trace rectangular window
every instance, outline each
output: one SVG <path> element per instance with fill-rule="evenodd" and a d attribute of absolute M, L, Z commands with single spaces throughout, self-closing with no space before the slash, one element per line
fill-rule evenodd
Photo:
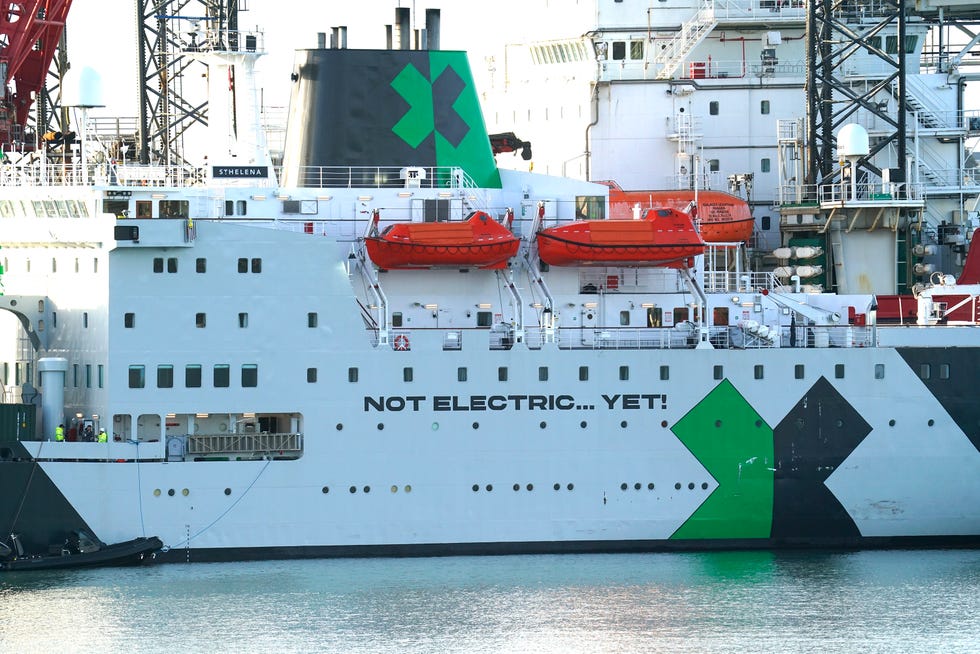
<path fill-rule="evenodd" d="M 241 387 L 257 387 L 258 374 L 257 371 L 257 364 L 243 364 L 241 370 Z"/>
<path fill-rule="evenodd" d="M 719 115 L 719 101 L 710 101 L 709 104 L 709 115 Z"/>
<path fill-rule="evenodd" d="M 580 366 L 579 369 L 578 376 L 580 381 L 587 381 L 589 377 L 589 370 L 587 366 Z"/>
<path fill-rule="evenodd" d="M 157 388 L 173 388 L 173 365 L 159 365 L 157 369 Z"/>
<path fill-rule="evenodd" d="M 463 382 L 467 381 L 467 367 L 459 367 L 457 370 L 457 379 L 459 382 Z"/>
<path fill-rule="evenodd" d="M 676 325 L 689 319 L 689 309 L 686 307 L 680 307 L 673 310 L 673 314 L 674 324 Z"/>
<path fill-rule="evenodd" d="M 612 60 L 624 60 L 626 57 L 626 41 L 614 41 L 612 44 Z"/>
<path fill-rule="evenodd" d="M 771 171 L 771 160 L 768 158 L 763 158 L 760 163 L 760 169 L 762 173 L 767 173 Z"/>
<path fill-rule="evenodd" d="M 247 200 L 238 200 L 236 202 L 237 212 L 239 216 L 245 216 L 247 213 Z"/>
<path fill-rule="evenodd" d="M 73 364 L 73 385 L 76 389 L 79 385 L 79 364 Z"/>
<path fill-rule="evenodd" d="M 164 269 L 164 259 L 161 257 L 155 257 L 153 260 L 153 273 L 163 273 Z"/>
<path fill-rule="evenodd" d="M 920 379 L 927 380 L 931 378 L 931 365 L 927 363 L 922 363 L 924 364 L 920 364 Z"/>
<path fill-rule="evenodd" d="M 720 159 L 709 159 L 707 163 L 708 163 L 709 172 L 716 172 L 720 171 Z"/>
<path fill-rule="evenodd" d="M 178 259 L 174 257 L 169 257 L 167 260 L 167 273 L 177 273 L 178 269 Z"/>
<path fill-rule="evenodd" d="M 660 380 L 664 381 L 669 380 L 669 366 L 663 365 L 659 369 Z"/>
<path fill-rule="evenodd" d="M 124 328 L 133 328 L 135 323 L 135 314 L 131 312 L 124 313 Z"/>
<path fill-rule="evenodd" d="M 403 382 L 412 382 L 414 377 L 414 372 L 412 367 L 404 367 L 403 370 Z"/>
<path fill-rule="evenodd" d="M 771 216 L 766 215 L 761 217 L 761 226 L 762 230 L 766 230 L 767 231 L 771 229 Z"/>
<path fill-rule="evenodd" d="M 248 273 L 248 258 L 238 258 L 237 263 L 237 269 L 238 273 Z"/>
<path fill-rule="evenodd" d="M 844 378 L 844 374 L 845 370 L 844 368 L 844 364 L 835 364 L 835 378 L 840 379 Z"/>
<path fill-rule="evenodd" d="M 358 382 L 359 375 L 359 371 L 357 367 L 349 367 L 348 370 L 348 380 L 350 383 L 354 383 Z"/>
<path fill-rule="evenodd" d="M 202 366 L 198 364 L 190 364 L 185 366 L 185 387 L 190 388 L 199 388 L 202 384 Z"/>
<path fill-rule="evenodd" d="M 621 326 L 628 326 L 630 323 L 630 313 L 627 309 L 619 312 L 619 322 Z"/>
<path fill-rule="evenodd" d="M 129 388 L 145 388 L 145 366 L 141 365 L 129 365 Z"/>
<path fill-rule="evenodd" d="M 98 364 L 98 388 L 104 388 L 104 368 L 103 364 Z M 91 374 L 90 376 L 91 369 L 91 365 L 86 365 L 87 386 L 91 388 Z"/>
<path fill-rule="evenodd" d="M 392 312 L 392 327 L 403 327 L 403 314 L 400 312 Z"/>
<path fill-rule="evenodd" d="M 89 325 L 89 316 L 88 312 L 83 312 L 82 319 L 83 317 L 83 327 L 88 329 Z"/>
<path fill-rule="evenodd" d="M 159 204 L 160 218 L 189 218 L 189 201 L 185 200 L 161 200 Z"/>
<path fill-rule="evenodd" d="M 196 313 L 195 320 L 195 324 L 197 328 L 204 328 L 206 325 L 206 314 L 202 312 L 198 312 L 200 313 Z"/>
<path fill-rule="evenodd" d="M 548 381 L 549 374 L 548 367 L 541 366 L 538 370 L 538 377 L 539 381 Z"/>
<path fill-rule="evenodd" d="M 227 364 L 215 364 L 213 370 L 213 386 L 216 388 L 225 388 L 230 386 L 230 366 Z"/>
<path fill-rule="evenodd" d="M 196 258 L 196 273 L 206 273 L 207 263 L 206 258 Z"/>
<path fill-rule="evenodd" d="M 630 371 L 628 366 L 619 366 L 619 380 L 624 381 L 629 381 Z"/>
<path fill-rule="evenodd" d="M 508 367 L 498 367 L 498 381 L 505 382 L 508 380 Z"/>
<path fill-rule="evenodd" d="M 945 363 L 940 365 L 939 370 L 939 379 L 950 379 L 950 365 Z"/>
<path fill-rule="evenodd" d="M 754 379 L 760 380 L 764 378 L 764 369 L 763 365 L 758 364 L 754 366 Z"/>
<path fill-rule="evenodd" d="M 318 314 L 315 312 L 309 312 L 308 315 L 308 328 L 316 328 L 318 324 Z"/>
<path fill-rule="evenodd" d="M 238 322 L 240 328 L 248 328 L 248 313 L 244 312 L 240 312 L 238 315 Z"/>
<path fill-rule="evenodd" d="M 234 200 L 225 200 L 225 207 L 224 211 L 226 216 L 230 216 L 234 215 Z"/>
<path fill-rule="evenodd" d="M 317 368 L 307 368 L 306 375 L 308 383 L 316 383 L 317 379 Z"/>
<path fill-rule="evenodd" d="M 794 373 L 795 379 L 804 379 L 805 375 L 804 374 L 804 364 L 796 364 L 794 369 Z"/>
<path fill-rule="evenodd" d="M 760 103 L 760 113 L 763 115 L 768 115 L 770 112 L 770 100 L 762 100 Z"/>
<path fill-rule="evenodd" d="M 630 58 L 634 60 L 642 60 L 644 57 L 644 42 L 640 40 L 631 40 L 630 43 Z"/>
<path fill-rule="evenodd" d="M 262 269 L 262 258 L 251 258 L 251 268 L 253 273 L 261 273 Z"/>
<path fill-rule="evenodd" d="M 663 317 L 663 310 L 659 307 L 647 307 L 647 327 L 654 328 L 662 327 Z"/>
<path fill-rule="evenodd" d="M 477 311 L 477 327 L 490 327 L 492 324 L 492 311 Z"/>
<path fill-rule="evenodd" d="M 724 379 L 723 366 L 719 365 L 713 365 L 713 380 L 720 380 Z"/>
<path fill-rule="evenodd" d="M 879 380 L 884 379 L 885 375 L 885 368 L 884 364 L 874 364 L 874 379 Z"/>

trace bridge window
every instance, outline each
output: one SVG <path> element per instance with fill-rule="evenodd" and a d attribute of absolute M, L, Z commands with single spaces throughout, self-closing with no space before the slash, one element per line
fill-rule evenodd
<path fill-rule="evenodd" d="M 129 365 L 129 388 L 145 388 L 145 366 L 141 365 Z"/>

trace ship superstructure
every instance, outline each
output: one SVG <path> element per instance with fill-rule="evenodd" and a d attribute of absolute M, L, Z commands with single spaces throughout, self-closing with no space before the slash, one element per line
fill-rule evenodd
<path fill-rule="evenodd" d="M 913 298 L 809 293 L 770 274 L 710 265 L 723 249 L 697 238 L 692 215 L 668 208 L 647 216 L 654 229 L 621 228 L 607 217 L 609 187 L 579 180 L 496 168 L 465 53 L 451 51 L 314 49 L 297 52 L 282 173 L 264 155 L 255 103 L 241 101 L 263 47 L 260 33 L 198 33 L 193 51 L 211 70 L 210 113 L 230 111 L 211 123 L 209 162 L 200 167 L 113 161 L 97 129 L 86 129 L 78 158 L 25 154 L 3 170 L 0 210 L 3 312 L 11 321 L 0 428 L 0 539 L 10 552 L 42 553 L 82 530 L 107 543 L 159 536 L 171 561 L 287 556 L 632 550 L 741 547 L 973 544 L 980 535 L 980 413 L 969 396 L 980 362 L 980 280 L 938 275 Z M 400 258 L 374 254 L 367 244 L 386 235 Z M 516 252 L 500 253 L 498 237 L 503 228 L 519 241 Z M 234 66 L 237 102 L 224 83 Z M 561 255 L 545 261 L 544 241 Z"/>

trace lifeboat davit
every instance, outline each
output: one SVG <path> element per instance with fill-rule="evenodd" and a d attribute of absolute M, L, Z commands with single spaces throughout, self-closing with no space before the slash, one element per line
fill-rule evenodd
<path fill-rule="evenodd" d="M 420 269 L 438 267 L 475 267 L 485 269 L 503 269 L 518 250 L 521 242 L 510 231 L 485 212 L 478 211 L 473 213 L 464 221 L 447 222 L 397 223 L 387 227 L 379 236 L 367 236 L 365 240 L 368 256 L 380 269 Z"/>
<path fill-rule="evenodd" d="M 622 220 L 618 219 L 577 221 L 545 229 L 538 233 L 537 239 L 539 258 L 547 264 L 557 266 L 653 266 L 677 268 L 693 265 L 692 257 L 703 253 L 705 245 L 688 214 L 674 209 L 649 209 L 642 220 Z"/>
<path fill-rule="evenodd" d="M 697 219 L 702 239 L 708 243 L 731 242 L 745 242 L 751 237 L 754 226 L 754 220 L 747 202 L 743 199 L 723 191 L 699 190 L 697 194 Z M 695 200 L 695 190 L 672 190 L 624 191 L 615 182 L 607 181 L 602 183 L 609 187 L 610 218 L 628 219 L 633 217 L 634 207 L 638 206 L 643 210 L 651 208 L 671 208 L 683 211 Z"/>

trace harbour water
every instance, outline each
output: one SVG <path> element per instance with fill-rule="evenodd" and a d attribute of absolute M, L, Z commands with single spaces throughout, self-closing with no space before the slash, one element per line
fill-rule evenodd
<path fill-rule="evenodd" d="M 348 652 L 821 652 L 980 652 L 980 550 L 916 551 L 694 553 L 276 561 L 220 564 L 175 564 L 150 567 L 6 574 L 0 577 L 0 652 Z"/>

